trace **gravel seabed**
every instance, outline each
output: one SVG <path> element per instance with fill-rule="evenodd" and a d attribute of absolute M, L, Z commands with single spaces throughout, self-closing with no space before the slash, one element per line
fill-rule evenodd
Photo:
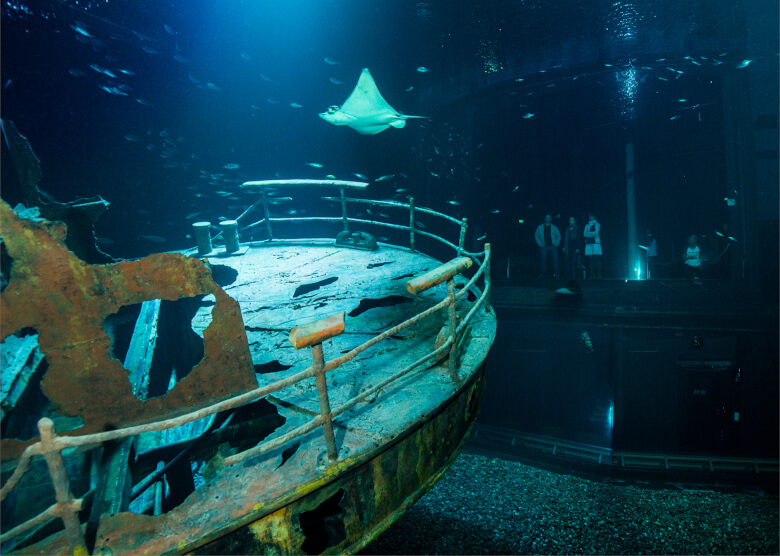
<path fill-rule="evenodd" d="M 364 554 L 779 554 L 778 499 L 777 495 L 647 488 L 594 481 L 535 468 L 519 462 L 464 451 L 436 485 L 383 534 L 363 550 Z"/>

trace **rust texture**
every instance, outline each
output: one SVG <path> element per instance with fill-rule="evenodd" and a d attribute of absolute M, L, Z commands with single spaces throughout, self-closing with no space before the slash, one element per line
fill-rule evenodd
<path fill-rule="evenodd" d="M 416 295 L 451 278 L 457 274 L 469 268 L 472 264 L 471 258 L 466 257 L 459 257 L 431 270 L 420 276 L 407 281 L 406 287 L 410 294 Z"/>
<path fill-rule="evenodd" d="M 345 312 L 341 312 L 333 316 L 293 328 L 289 336 L 289 341 L 292 346 L 298 349 L 321 343 L 326 340 L 343 333 L 345 329 Z"/>
<path fill-rule="evenodd" d="M 65 247 L 66 226 L 59 222 L 21 220 L 5 202 L 0 202 L 3 238 L 13 262 L 9 284 L 0 297 L 0 310 L 3 320 L 2 339 L 26 327 L 33 327 L 39 334 L 39 344 L 50 365 L 40 386 L 58 414 L 82 417 L 84 425 L 77 432 L 84 434 L 173 417 L 250 390 L 257 386 L 239 306 L 213 280 L 208 269 L 201 261 L 178 254 L 156 254 L 140 260 L 104 265 L 90 265 L 79 259 Z M 155 299 L 172 300 L 212 293 L 217 300 L 212 312 L 212 322 L 204 332 L 204 358 L 165 396 L 144 401 L 133 395 L 127 369 L 110 355 L 111 341 L 103 328 L 104 319 L 124 306 Z M 24 447 L 32 442 L 2 439 L 2 459 L 17 458 Z"/>

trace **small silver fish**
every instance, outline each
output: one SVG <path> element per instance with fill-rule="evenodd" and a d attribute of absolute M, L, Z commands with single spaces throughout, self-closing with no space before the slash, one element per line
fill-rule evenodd
<path fill-rule="evenodd" d="M 527 113 L 523 115 L 524 120 L 525 119 L 528 119 L 534 117 L 535 114 L 533 113 Z"/>
<path fill-rule="evenodd" d="M 329 81 L 335 85 L 342 85 L 343 83 L 344 82 L 340 80 L 332 77 L 328 79 L 330 80 Z"/>
<path fill-rule="evenodd" d="M 137 237 L 146 241 L 147 241 L 155 243 L 162 243 L 167 242 L 167 239 L 161 236 L 153 235 L 141 235 Z"/>
<path fill-rule="evenodd" d="M 313 162 L 307 162 L 306 164 L 314 168 L 323 168 L 324 166 L 324 165 L 319 163 Z"/>
<path fill-rule="evenodd" d="M 459 206 L 461 203 L 459 201 L 455 200 L 450 200 L 446 202 L 452 205 L 457 206 Z"/>
<path fill-rule="evenodd" d="M 737 64 L 736 68 L 739 69 L 747 67 L 748 65 L 754 61 L 755 60 L 748 59 L 743 60 Z"/>
<path fill-rule="evenodd" d="M 394 174 L 388 174 L 386 175 L 381 176 L 373 181 L 376 181 L 374 182 L 385 181 L 391 179 L 396 175 Z"/>
<path fill-rule="evenodd" d="M 421 66 L 417 68 L 416 71 L 423 73 L 430 71 L 427 67 L 423 66 Z"/>
<path fill-rule="evenodd" d="M 331 58 L 326 57 L 324 60 L 327 64 L 332 65 L 338 65 L 341 63 Z"/>
<path fill-rule="evenodd" d="M 354 173 L 352 174 L 360 179 L 366 180 L 368 179 L 366 175 L 358 173 Z"/>

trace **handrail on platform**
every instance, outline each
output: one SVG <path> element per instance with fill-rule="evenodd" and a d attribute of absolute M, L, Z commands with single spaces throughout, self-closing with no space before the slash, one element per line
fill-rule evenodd
<path fill-rule="evenodd" d="M 414 233 L 423 234 L 437 239 L 455 249 L 461 256 L 409 282 L 407 287 L 414 295 L 446 280 L 448 293 L 442 301 L 363 343 L 337 358 L 327 361 L 323 358 L 322 342 L 344 331 L 344 313 L 292 329 L 289 339 L 296 349 L 311 346 L 313 362 L 310 367 L 291 376 L 190 413 L 169 419 L 82 436 L 57 436 L 52 422 L 45 417 L 38 422 L 42 440 L 27 447 L 22 454 L 13 473 L 0 490 L 0 500 L 5 499 L 26 472 L 33 457 L 42 456 L 46 459 L 56 494 L 57 503 L 38 515 L 0 535 L 0 543 L 5 542 L 54 517 L 62 518 L 71 551 L 76 554 L 88 554 L 78 517 L 83 501 L 74 499 L 63 463 L 62 451 L 69 448 L 95 447 L 119 439 L 182 426 L 191 422 L 254 402 L 284 388 L 313 377 L 317 385 L 320 413 L 314 419 L 281 436 L 262 442 L 253 448 L 224 458 L 224 465 L 229 466 L 277 448 L 297 437 L 305 435 L 319 426 L 323 427 L 329 464 L 339 459 L 332 428 L 333 419 L 370 397 L 424 363 L 448 355 L 448 370 L 453 379 L 457 381 L 458 350 L 465 328 L 481 306 L 488 313 L 491 286 L 490 273 L 491 246 L 487 242 L 482 253 L 468 253 L 463 250 L 467 219 L 459 221 L 430 209 L 415 208 L 412 198 L 410 204 L 345 198 L 345 188 L 364 188 L 367 184 L 359 182 L 344 182 L 337 180 L 273 180 L 262 182 L 246 182 L 243 187 L 260 187 L 263 197 L 243 212 L 237 221 L 262 202 L 264 208 L 269 240 L 273 240 L 271 221 L 291 219 L 271 219 L 268 212 L 268 199 L 264 188 L 281 185 L 306 185 L 337 186 L 341 189 L 342 219 L 346 231 L 349 222 L 365 222 L 348 218 L 346 211 L 347 202 L 371 202 L 387 206 L 401 206 L 410 210 L 410 223 L 408 227 L 370 221 L 366 223 L 410 229 L 410 250 L 414 251 Z M 447 337 L 443 344 L 386 379 L 360 393 L 332 411 L 329 404 L 326 373 L 335 370 L 369 348 L 413 324 L 448 306 Z M 461 226 L 458 246 L 427 232 L 415 229 L 414 210 L 445 217 Z M 454 303 L 464 296 L 483 274 L 484 290 L 459 325 Z M 473 276 L 456 294 L 454 278 L 472 265 L 472 260 L 480 266 Z"/>

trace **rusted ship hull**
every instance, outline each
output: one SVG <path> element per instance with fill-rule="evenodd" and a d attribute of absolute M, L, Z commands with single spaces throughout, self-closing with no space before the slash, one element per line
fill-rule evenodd
<path fill-rule="evenodd" d="M 457 457 L 470 434 L 482 400 L 484 389 L 484 363 L 467 384 L 445 404 L 423 422 L 415 425 L 398 438 L 358 461 L 348 462 L 354 465 L 335 478 L 327 477 L 299 487 L 302 497 L 191 552 L 197 554 L 354 554 L 362 549 L 395 522 L 412 504 L 433 487 Z"/>

